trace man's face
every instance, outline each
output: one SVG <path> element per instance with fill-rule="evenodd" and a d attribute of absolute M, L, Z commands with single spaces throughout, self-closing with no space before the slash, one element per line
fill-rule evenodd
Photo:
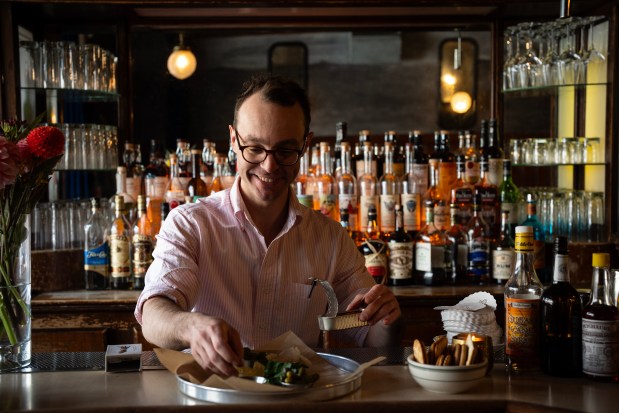
<path fill-rule="evenodd" d="M 250 97 L 238 109 L 236 129 L 239 137 L 238 141 L 234 129 L 230 126 L 230 136 L 237 159 L 237 169 L 241 179 L 241 190 L 246 202 L 259 206 L 269 206 L 273 201 L 287 197 L 290 185 L 294 181 L 299 169 L 299 162 L 289 166 L 278 165 L 272 154 L 268 154 L 265 160 L 259 164 L 251 164 L 243 158 L 239 146 L 254 146 L 269 150 L 274 150 L 283 148 L 300 150 L 303 146 L 304 140 L 304 121 L 302 109 L 298 104 L 291 107 L 284 107 L 264 100 L 258 92 Z"/>

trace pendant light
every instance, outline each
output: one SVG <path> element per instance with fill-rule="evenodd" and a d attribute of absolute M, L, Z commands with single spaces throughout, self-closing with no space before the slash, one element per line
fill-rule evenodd
<path fill-rule="evenodd" d="M 183 34 L 179 34 L 179 44 L 175 46 L 167 61 L 167 68 L 171 75 L 178 79 L 182 80 L 191 76 L 195 71 L 197 64 L 196 58 L 190 49 L 190 48 L 184 45 L 184 41 Z"/>

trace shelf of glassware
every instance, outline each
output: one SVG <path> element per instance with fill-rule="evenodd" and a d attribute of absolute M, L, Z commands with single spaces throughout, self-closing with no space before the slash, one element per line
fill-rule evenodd
<path fill-rule="evenodd" d="M 117 103 L 120 97 L 119 93 L 96 90 L 75 89 L 57 88 L 24 87 L 23 87 L 20 89 L 25 92 L 31 91 L 40 94 L 45 93 L 47 97 L 58 97 L 68 102 L 81 103 L 97 102 L 110 103 Z"/>
<path fill-rule="evenodd" d="M 588 87 L 597 86 L 595 87 L 604 86 L 608 86 L 609 83 L 595 82 L 593 83 L 579 83 L 575 84 L 553 85 L 547 85 L 534 87 L 502 89 L 502 93 L 507 95 L 528 97 L 529 96 L 554 96 L 558 94 L 560 90 L 574 89 L 579 90 L 584 90 Z"/>
<path fill-rule="evenodd" d="M 606 163 L 547 163 L 543 164 L 523 163 L 512 163 L 512 166 L 517 167 L 523 167 L 540 168 L 547 167 L 570 166 L 577 167 L 598 166 L 606 166 Z"/>

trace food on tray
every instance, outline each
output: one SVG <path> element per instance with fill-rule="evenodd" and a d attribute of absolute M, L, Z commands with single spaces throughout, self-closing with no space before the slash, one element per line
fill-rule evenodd
<path fill-rule="evenodd" d="M 248 348 L 244 348 L 244 367 L 237 367 L 240 377 L 264 377 L 267 383 L 278 385 L 291 385 L 308 386 L 318 380 L 319 374 L 309 372 L 311 365 L 310 360 L 303 356 L 297 347 L 291 347 L 279 352 L 254 351 Z"/>
<path fill-rule="evenodd" d="M 459 344 L 449 345 L 446 336 L 440 336 L 428 349 L 421 340 L 415 339 L 413 345 L 413 359 L 419 363 L 426 364 L 432 364 L 440 366 L 467 366 L 484 362 L 484 353 L 474 346 L 470 335 L 464 344 Z"/>

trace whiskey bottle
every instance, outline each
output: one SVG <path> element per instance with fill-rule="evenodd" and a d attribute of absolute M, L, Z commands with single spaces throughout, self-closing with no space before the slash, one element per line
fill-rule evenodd
<path fill-rule="evenodd" d="M 384 146 L 385 150 L 384 156 L 385 160 L 384 165 L 384 173 L 380 178 L 379 182 L 380 220 L 380 224 L 381 232 L 386 236 L 395 230 L 395 205 L 400 203 L 399 194 L 399 182 L 396 176 L 393 172 L 393 162 L 394 148 L 391 142 L 385 142 Z"/>
<path fill-rule="evenodd" d="M 473 204 L 473 215 L 466 226 L 467 232 L 468 254 L 466 279 L 467 277 L 467 284 L 474 285 L 484 285 L 488 283 L 490 274 L 490 232 L 489 227 L 481 215 L 481 207 L 480 196 L 475 196 Z"/>
<path fill-rule="evenodd" d="M 369 226 L 368 218 L 370 209 L 373 208 L 376 214 L 379 207 L 378 180 L 372 171 L 373 157 L 373 153 L 371 143 L 366 142 L 364 146 L 364 159 L 362 173 L 358 179 L 359 207 L 359 230 L 363 232 L 367 231 Z"/>
<path fill-rule="evenodd" d="M 513 181 L 512 176 L 512 166 L 510 160 L 507 159 L 503 161 L 503 181 L 499 189 L 499 198 L 502 212 L 505 210 L 509 211 L 509 224 L 511 233 L 514 234 L 515 228 L 518 224 L 520 222 L 518 212 L 518 205 L 520 201 L 520 191 Z"/>
<path fill-rule="evenodd" d="M 474 186 L 467 182 L 465 178 L 465 160 L 464 156 L 459 156 L 456 158 L 457 170 L 457 179 L 451 190 L 450 202 L 457 205 L 459 221 L 466 224 L 472 216 L 473 200 L 475 192 Z"/>
<path fill-rule="evenodd" d="M 385 284 L 387 275 L 387 246 L 380 231 L 377 220 L 377 213 L 374 206 L 370 206 L 368 210 L 368 216 L 367 218 L 368 224 L 364 234 L 363 239 L 358 249 L 365 258 L 365 265 L 368 271 L 373 277 L 377 284 Z"/>
<path fill-rule="evenodd" d="M 405 173 L 400 182 L 400 199 L 403 209 L 403 218 L 404 230 L 413 238 L 421 227 L 421 209 L 422 211 L 421 198 L 424 192 L 421 192 L 421 184 L 418 178 L 415 174 L 413 165 L 413 147 L 411 143 L 405 143 L 405 150 L 406 164 Z M 425 187 L 427 187 L 427 175 Z"/>
<path fill-rule="evenodd" d="M 487 145 L 484 151 L 484 154 L 488 163 L 488 181 L 499 188 L 503 180 L 503 167 L 504 153 L 501 142 L 496 119 L 490 119 L 488 122 L 487 139 Z"/>
<path fill-rule="evenodd" d="M 319 173 L 316 175 L 314 183 L 314 194 L 313 198 L 314 204 L 314 209 L 331 218 L 336 221 L 339 221 L 339 211 L 337 203 L 337 188 L 335 179 L 332 175 L 331 171 L 332 165 L 331 161 L 330 148 L 328 142 L 320 142 L 320 166 Z"/>
<path fill-rule="evenodd" d="M 481 215 L 488 225 L 490 230 L 490 237 L 496 240 L 500 227 L 500 203 L 498 187 L 489 181 L 488 166 L 486 155 L 483 155 L 481 159 L 481 178 L 477 185 L 475 185 L 475 196 L 480 196 L 481 206 Z"/>
<path fill-rule="evenodd" d="M 92 214 L 84 226 L 84 264 L 85 286 L 86 290 L 102 290 L 109 288 L 109 274 L 110 256 L 109 245 L 106 237 L 107 223 L 100 207 L 100 201 L 95 198 L 91 198 L 91 205 Z"/>
<path fill-rule="evenodd" d="M 139 290 L 144 288 L 144 279 L 147 271 L 153 259 L 152 254 L 154 243 L 154 237 L 152 224 L 146 212 L 146 203 L 144 195 L 138 196 L 138 207 L 137 211 L 138 217 L 135 225 L 133 229 L 132 242 L 133 289 Z"/>
<path fill-rule="evenodd" d="M 568 242 L 566 237 L 561 236 L 555 238 L 555 258 L 552 284 L 544 290 L 541 300 L 541 318 L 542 322 L 541 337 L 541 368 L 547 374 L 564 377 L 576 377 L 582 375 L 582 319 L 581 313 L 582 309 L 580 296 L 574 287 L 570 284 L 569 271 L 570 260 L 568 253 Z"/>
<path fill-rule="evenodd" d="M 178 159 L 176 155 L 172 154 L 170 156 L 170 177 L 166 191 L 165 200 L 170 204 L 170 208 L 173 209 L 178 206 L 185 203 L 186 187 L 187 179 L 184 184 L 179 175 L 179 170 Z"/>
<path fill-rule="evenodd" d="M 313 210 L 314 177 L 309 174 L 309 152 L 305 151 L 299 162 L 300 168 L 294 183 L 295 194 L 299 202 L 303 205 Z"/>
<path fill-rule="evenodd" d="M 505 327 L 505 355 L 506 369 L 508 373 L 517 373 L 538 370 L 540 366 L 540 304 L 543 287 L 537 276 L 534 266 L 534 242 L 533 228 L 529 226 L 517 226 L 516 231 L 515 247 L 516 259 L 513 273 L 506 284 L 504 294 L 506 318 Z"/>
<path fill-rule="evenodd" d="M 601 381 L 619 381 L 619 309 L 613 305 L 610 295 L 611 287 L 609 269 L 610 257 L 608 253 L 592 253 L 592 260 L 593 269 L 590 299 L 583 309 L 582 314 L 582 348 L 583 354 L 582 365 L 584 375 L 589 378 Z"/>
<path fill-rule="evenodd" d="M 466 284 L 466 275 L 468 260 L 468 250 L 467 233 L 465 227 L 460 224 L 461 221 L 457 203 L 450 204 L 451 226 L 447 232 L 447 235 L 453 245 L 453 254 L 455 265 L 453 283 L 457 285 L 462 285 Z"/>
<path fill-rule="evenodd" d="M 417 183 L 417 193 L 422 195 L 428 190 L 429 172 L 429 165 L 428 156 L 424 150 L 421 132 L 417 130 L 409 132 L 409 141 L 413 146 L 411 171 Z M 424 209 L 421 204 L 418 209 Z"/>
<path fill-rule="evenodd" d="M 192 173 L 191 178 L 187 184 L 186 191 L 187 195 L 191 198 L 191 202 L 196 202 L 200 198 L 208 196 L 208 189 L 206 183 L 201 179 L 200 175 L 202 151 L 198 149 L 191 149 L 192 157 L 191 169 Z"/>
<path fill-rule="evenodd" d="M 413 255 L 413 239 L 405 231 L 403 225 L 403 211 L 402 205 L 398 204 L 394 207 L 395 221 L 395 230 L 389 235 L 388 244 L 389 284 L 395 286 L 412 284 Z"/>
<path fill-rule="evenodd" d="M 424 205 L 425 209 L 426 223 L 415 239 L 414 275 L 413 275 L 415 284 L 432 285 L 440 285 L 451 284 L 453 277 L 454 266 L 453 251 L 453 245 L 446 232 L 437 228 L 434 217 L 434 204 L 431 200 L 427 200 Z"/>
<path fill-rule="evenodd" d="M 130 289 L 132 284 L 131 267 L 131 249 L 132 229 L 131 225 L 127 220 L 124 214 L 124 203 L 122 195 L 116 195 L 114 200 L 115 204 L 115 216 L 108 229 L 110 249 L 110 263 L 111 289 Z"/>
<path fill-rule="evenodd" d="M 503 210 L 501 216 L 501 229 L 498 238 L 492 242 L 491 271 L 492 279 L 495 284 L 504 285 L 510 277 L 513 271 L 515 260 L 514 241 L 511 235 L 511 227 L 509 224 L 509 218 L 510 212 L 507 210 Z"/>
<path fill-rule="evenodd" d="M 338 203 L 341 215 L 342 210 L 346 210 L 348 217 L 349 229 L 353 238 L 356 239 L 359 233 L 358 210 L 358 188 L 356 178 L 351 169 L 351 159 L 350 144 L 347 142 L 341 142 L 341 149 L 340 172 L 336 179 L 338 197 Z"/>

